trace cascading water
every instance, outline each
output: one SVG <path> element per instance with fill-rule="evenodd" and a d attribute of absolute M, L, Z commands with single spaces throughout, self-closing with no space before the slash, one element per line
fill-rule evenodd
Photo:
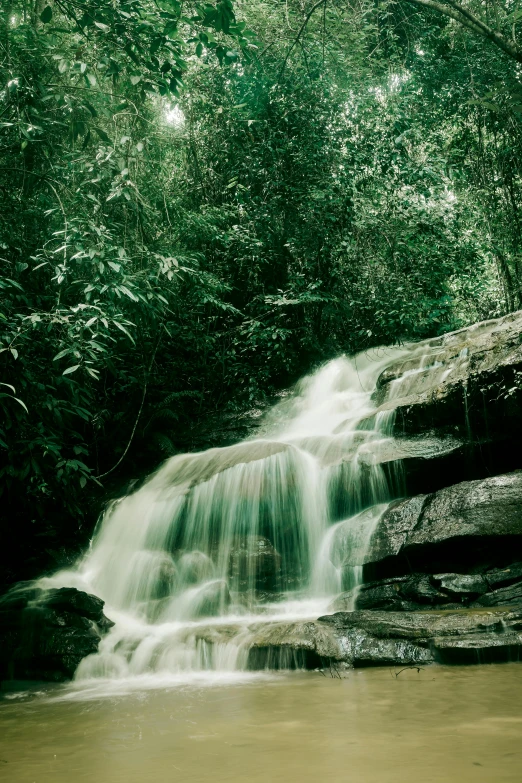
<path fill-rule="evenodd" d="M 104 639 L 97 654 L 82 660 L 76 679 L 127 677 L 161 672 L 178 673 L 208 670 L 229 671 L 246 669 L 253 627 L 283 619 L 314 618 L 325 612 L 332 597 L 361 583 L 363 556 L 377 522 L 393 492 L 379 456 L 390 443 L 390 416 L 376 416 L 372 396 L 379 373 L 406 350 L 388 350 L 349 359 L 344 357 L 331 361 L 299 384 L 293 396 L 276 406 L 268 417 L 263 436 L 229 447 L 173 457 L 137 492 L 114 503 L 103 517 L 91 548 L 76 570 L 41 581 L 43 586 L 74 586 L 102 597 L 115 626 Z"/>

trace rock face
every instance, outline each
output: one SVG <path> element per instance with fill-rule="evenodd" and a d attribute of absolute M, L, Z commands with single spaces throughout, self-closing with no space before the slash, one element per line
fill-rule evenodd
<path fill-rule="evenodd" d="M 88 655 L 97 652 L 102 635 L 114 624 L 103 613 L 104 602 L 98 598 L 72 588 L 45 590 L 31 586 L 20 585 L 0 599 L 0 634 L 2 641 L 0 652 L 0 678 L 57 681 L 63 681 L 71 679 L 80 661 Z"/>
<path fill-rule="evenodd" d="M 367 583 L 355 591 L 346 592 L 335 599 L 331 606 L 332 611 L 346 611 L 353 607 L 363 610 L 377 610 L 404 611 L 421 610 L 428 608 L 441 609 L 460 608 L 464 606 L 508 606 L 522 604 L 522 575 L 520 581 L 496 590 L 491 590 L 488 581 L 488 571 L 483 574 L 414 574 Z"/>
<path fill-rule="evenodd" d="M 412 571 L 465 573 L 471 568 L 478 570 L 522 558 L 522 471 L 477 481 L 465 482 L 442 489 L 435 493 L 392 503 L 378 523 L 361 565 L 365 565 L 367 578 L 408 573 Z"/>
<path fill-rule="evenodd" d="M 522 311 L 420 343 L 381 374 L 373 400 L 379 407 L 361 426 L 356 438 L 342 438 L 344 421 L 327 447 L 318 435 L 291 445 L 264 438 L 260 409 L 241 420 L 229 420 L 225 427 L 230 447 L 172 457 L 169 471 L 160 471 L 153 481 L 169 487 L 174 473 L 181 494 L 236 466 L 286 454 L 289 460 L 300 445 L 328 467 L 350 465 L 355 459 L 362 472 L 377 464 L 390 486 L 414 496 L 368 509 L 345 521 L 342 498 L 329 498 L 339 511 L 329 556 L 344 585 L 354 584 L 352 577 L 363 569 L 364 585 L 336 598 L 328 615 L 312 621 L 288 622 L 221 623 L 213 621 L 233 604 L 240 614 L 263 601 L 272 603 L 281 589 L 299 586 L 299 562 L 294 573 L 281 574 L 281 556 L 270 540 L 262 536 L 239 536 L 223 556 L 227 581 L 217 578 L 217 552 L 183 551 L 177 539 L 170 542 L 173 556 L 144 551 L 136 565 L 139 600 L 149 601 L 154 619 L 161 617 L 176 584 L 187 586 L 187 645 L 196 640 L 215 647 L 238 640 L 251 668 L 343 668 L 361 666 L 423 666 L 434 662 L 461 663 L 519 660 L 522 648 L 522 471 L 518 471 L 518 446 L 522 432 L 522 394 L 517 374 L 522 371 Z M 72 677 L 81 660 L 97 652 L 102 635 L 113 625 L 104 615 L 102 600 L 73 589 L 45 590 L 23 584 L 0 600 L 0 677 L 62 681 Z M 232 443 L 257 429 L 259 439 Z M 394 423 L 393 438 L 382 436 Z M 215 435 L 215 445 L 224 445 L 222 435 Z M 206 437 L 201 447 L 213 445 Z"/>

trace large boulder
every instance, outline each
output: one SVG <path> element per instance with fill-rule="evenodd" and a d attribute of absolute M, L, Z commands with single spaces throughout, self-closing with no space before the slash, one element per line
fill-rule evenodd
<path fill-rule="evenodd" d="M 522 472 L 517 472 L 449 486 L 429 495 L 419 496 L 392 503 L 380 518 L 364 556 L 360 558 L 360 565 L 364 565 L 366 580 L 405 574 L 414 571 L 433 573 L 445 572 L 465 574 L 471 570 L 479 571 L 512 562 L 522 556 Z"/>
<path fill-rule="evenodd" d="M 0 599 L 0 634 L 2 641 L 0 652 L 0 679 L 7 679 L 54 681 L 64 681 L 72 678 L 81 660 L 88 655 L 97 652 L 102 635 L 115 624 L 105 616 L 103 610 L 104 602 L 95 596 L 70 588 L 45 590 L 29 585 L 19 585 Z"/>
<path fill-rule="evenodd" d="M 268 538 L 261 536 L 247 536 L 236 541 L 231 548 L 229 556 L 229 575 L 235 590 L 240 592 L 252 589 L 263 591 L 273 591 L 279 587 L 281 578 L 281 557 Z"/>

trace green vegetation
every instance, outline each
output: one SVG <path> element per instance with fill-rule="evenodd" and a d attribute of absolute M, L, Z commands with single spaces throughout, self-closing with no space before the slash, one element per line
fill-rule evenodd
<path fill-rule="evenodd" d="M 510 0 L 489 3 L 418 0 L 301 3 L 296 0 L 205 4 L 160 0 L 50 0 L 4 2 L 0 27 L 0 495 L 4 516 L 3 547 L 18 540 L 21 558 L 37 567 L 64 557 L 62 549 L 85 542 L 101 500 L 120 490 L 125 476 L 140 475 L 191 443 L 191 427 L 215 411 L 236 412 L 266 398 L 315 364 L 337 354 L 437 334 L 518 308 L 522 303 L 522 49 L 522 5 Z"/>

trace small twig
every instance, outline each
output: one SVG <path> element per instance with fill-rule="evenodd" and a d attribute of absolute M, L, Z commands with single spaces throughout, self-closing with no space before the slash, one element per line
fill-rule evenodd
<path fill-rule="evenodd" d="M 410 669 L 416 669 L 418 673 L 424 669 L 418 665 L 412 664 L 405 667 L 398 672 L 395 672 L 395 677 L 397 677 L 404 671 Z"/>
<path fill-rule="evenodd" d="M 337 678 L 342 679 L 340 674 L 332 660 L 330 659 L 329 665 L 331 677 L 333 678 Z"/>

